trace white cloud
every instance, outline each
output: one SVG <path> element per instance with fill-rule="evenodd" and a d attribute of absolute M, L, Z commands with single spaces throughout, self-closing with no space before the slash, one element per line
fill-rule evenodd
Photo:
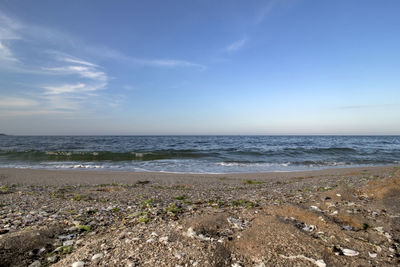
<path fill-rule="evenodd" d="M 5 46 L 1 41 L 0 44 L 0 61 L 7 61 L 8 63 L 13 62 L 18 62 L 18 60 L 13 54 L 9 48 Z"/>
<path fill-rule="evenodd" d="M 99 71 L 94 68 L 83 66 L 65 66 L 63 67 L 48 68 L 44 68 L 42 69 L 48 71 L 52 72 L 56 74 L 67 75 L 77 75 L 84 78 L 92 79 L 93 80 L 105 81 L 109 80 L 105 72 Z"/>
<path fill-rule="evenodd" d="M 85 90 L 86 85 L 82 83 L 78 83 L 76 84 L 67 84 L 56 86 L 46 86 L 42 88 L 45 89 L 47 94 L 55 94 L 74 93 L 78 93 Z"/>
<path fill-rule="evenodd" d="M 226 51 L 229 52 L 233 52 L 238 50 L 244 46 L 247 42 L 247 38 L 243 38 L 239 40 L 232 43 L 226 47 Z"/>
<path fill-rule="evenodd" d="M 62 59 L 66 62 L 72 63 L 76 63 L 81 65 L 85 65 L 91 67 L 98 67 L 98 66 L 94 64 L 80 59 L 68 58 L 66 58 Z"/>
<path fill-rule="evenodd" d="M 5 14 L 0 11 L 0 40 L 12 40 L 21 39 L 20 34 L 19 36 L 18 31 L 22 26 L 18 22 L 5 15 Z"/>

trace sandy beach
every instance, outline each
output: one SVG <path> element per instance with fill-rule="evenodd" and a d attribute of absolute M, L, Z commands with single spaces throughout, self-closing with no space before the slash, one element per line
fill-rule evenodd
<path fill-rule="evenodd" d="M 337 266 L 341 265 L 362 266 L 387 266 L 399 264 L 400 216 L 400 169 L 396 166 L 348 168 L 303 172 L 285 172 L 238 174 L 196 174 L 140 172 L 63 171 L 20 169 L 0 169 L 0 266 L 84 266 L 172 266 Z"/>

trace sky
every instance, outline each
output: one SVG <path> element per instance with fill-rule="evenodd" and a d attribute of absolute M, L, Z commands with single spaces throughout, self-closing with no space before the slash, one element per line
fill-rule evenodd
<path fill-rule="evenodd" d="M 367 0 L 288 0 L 244 1 L 234 0 L 126 1 L 80 0 L 58 1 L 0 0 L 0 133 L 23 135 L 148 135 L 191 134 L 272 134 L 400 134 L 400 0 L 373 1 Z"/>

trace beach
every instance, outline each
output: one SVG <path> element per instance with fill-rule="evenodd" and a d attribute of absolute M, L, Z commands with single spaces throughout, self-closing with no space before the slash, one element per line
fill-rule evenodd
<path fill-rule="evenodd" d="M 84 266 L 172 266 L 336 266 L 340 265 L 387 266 L 399 264 L 400 214 L 400 170 L 398 166 L 342 168 L 300 172 L 239 173 L 227 174 L 195 174 L 148 172 L 84 171 L 18 169 L 6 168 L 0 169 L 0 266 Z"/>

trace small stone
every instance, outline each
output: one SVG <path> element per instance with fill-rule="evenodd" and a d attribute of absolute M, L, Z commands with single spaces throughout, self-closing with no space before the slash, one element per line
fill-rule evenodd
<path fill-rule="evenodd" d="M 74 262 L 72 265 L 72 267 L 82 267 L 86 264 L 85 263 L 81 261 L 76 261 L 78 262 Z"/>
<path fill-rule="evenodd" d="M 342 226 L 343 231 L 344 230 L 351 231 L 354 229 L 352 227 L 348 225 L 346 225 Z"/>
<path fill-rule="evenodd" d="M 68 240 L 64 242 L 63 241 L 63 246 L 71 246 L 75 243 L 74 242 L 73 240 Z"/>
<path fill-rule="evenodd" d="M 92 256 L 92 261 L 94 261 L 103 257 L 103 253 L 98 253 Z"/>
<path fill-rule="evenodd" d="M 56 255 L 54 256 L 47 257 L 47 261 L 50 263 L 54 263 L 57 259 L 57 256 Z"/>
<path fill-rule="evenodd" d="M 185 253 L 178 253 L 174 256 L 178 259 L 182 259 L 185 255 Z"/>
<path fill-rule="evenodd" d="M 321 210 L 316 206 L 310 206 L 310 208 L 311 210 L 320 212 Z"/>
<path fill-rule="evenodd" d="M 342 249 L 343 254 L 346 256 L 355 256 L 359 255 L 359 252 L 349 249 Z"/>
<path fill-rule="evenodd" d="M 315 230 L 316 228 L 316 226 L 314 225 L 310 225 L 304 224 L 305 226 L 301 229 L 308 232 L 311 232 Z"/>
<path fill-rule="evenodd" d="M 40 267 L 41 265 L 40 261 L 36 260 L 38 261 L 35 261 L 28 266 L 29 267 Z"/>
<path fill-rule="evenodd" d="M 369 253 L 371 252 L 368 253 L 371 258 L 376 258 L 377 256 L 377 254 L 375 253 Z"/>
<path fill-rule="evenodd" d="M 119 236 L 119 239 L 124 239 L 127 235 L 127 233 L 126 232 L 122 232 Z"/>

